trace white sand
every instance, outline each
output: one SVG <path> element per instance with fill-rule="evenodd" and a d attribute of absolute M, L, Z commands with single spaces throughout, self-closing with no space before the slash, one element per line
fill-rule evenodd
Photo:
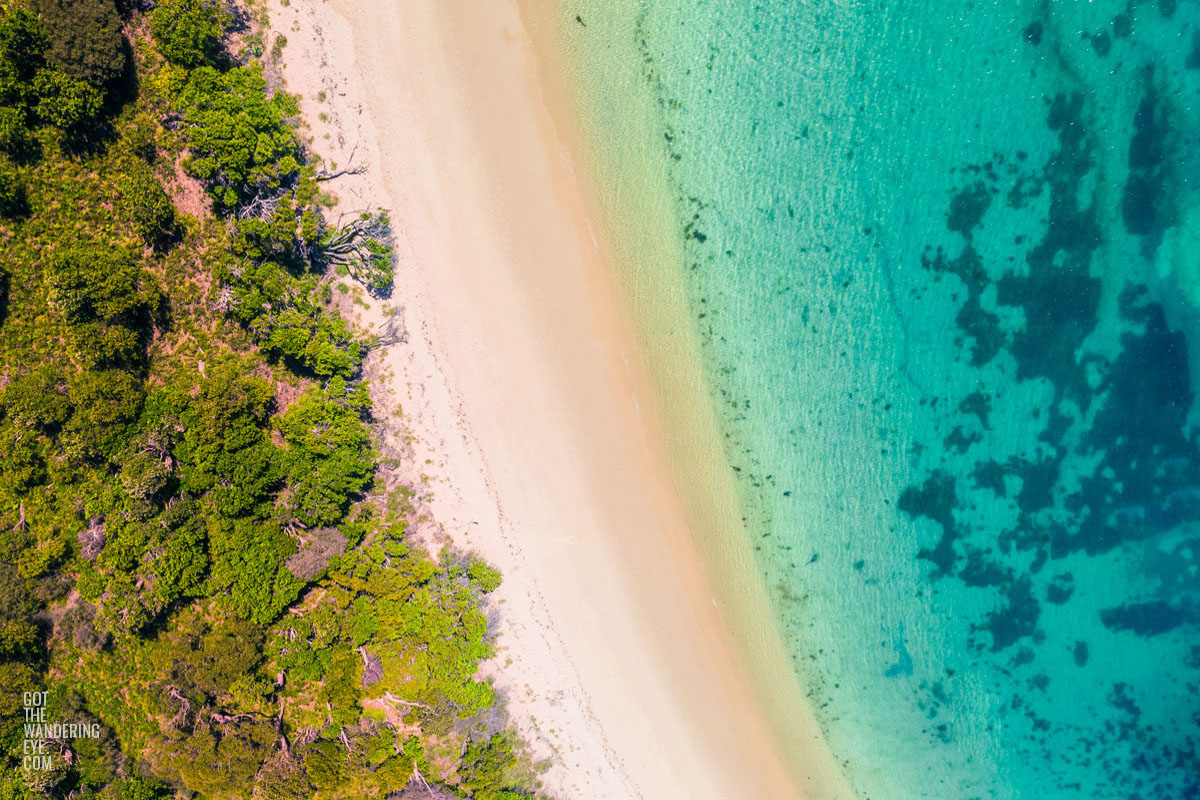
<path fill-rule="evenodd" d="M 284 73 L 290 90 L 301 94 L 318 152 L 344 166 L 351 151 L 370 171 L 341 179 L 332 186 L 347 211 L 380 205 L 390 209 L 398 236 L 399 265 L 394 297 L 410 337 L 378 355 L 375 393 L 383 409 L 396 408 L 393 439 L 410 453 L 406 466 L 431 489 L 423 508 L 459 544 L 476 549 L 505 574 L 498 597 L 499 654 L 489 668 L 510 712 L 538 755 L 550 760 L 545 789 L 559 798 L 794 798 L 800 796 L 712 599 L 669 473 L 629 327 L 588 224 L 577 180 L 544 99 L 536 61 L 519 12 L 508 0 L 293 0 L 287 6 L 272 3 L 272 25 L 288 37 Z M 383 325 L 380 307 L 363 312 L 364 324 Z"/>

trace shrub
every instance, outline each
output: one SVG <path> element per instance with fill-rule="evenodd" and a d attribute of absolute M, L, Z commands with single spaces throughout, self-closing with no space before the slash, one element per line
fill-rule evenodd
<path fill-rule="evenodd" d="M 0 151 L 16 158 L 26 159 L 37 152 L 38 146 L 29 129 L 27 110 L 22 108 L 0 107 Z"/>
<path fill-rule="evenodd" d="M 162 0 L 151 14 L 150 21 L 151 32 L 165 57 L 172 63 L 191 68 L 211 61 L 218 53 L 222 38 L 231 21 L 229 13 L 218 3 L 211 0 Z"/>
<path fill-rule="evenodd" d="M 34 14 L 19 6 L 0 6 L 0 103 L 10 105 L 21 99 L 26 90 L 25 86 L 43 65 L 46 42 L 44 31 L 40 22 Z"/>
<path fill-rule="evenodd" d="M 18 171 L 9 164 L 0 162 L 0 217 L 11 219 L 23 216 L 29 211 L 25 185 Z"/>
<path fill-rule="evenodd" d="M 68 326 L 75 355 L 87 367 L 140 360 L 142 339 L 148 332 L 148 313 L 153 293 L 143 286 L 147 279 L 140 265 L 129 252 L 98 245 L 78 245 L 66 248 L 51 259 L 45 271 L 49 305 L 61 315 Z"/>
<path fill-rule="evenodd" d="M 118 318 L 128 313 L 140 303 L 141 299 L 138 289 L 140 269 L 129 253 L 98 245 L 77 245 L 66 248 L 52 258 L 47 266 L 46 277 L 50 304 L 70 322 L 97 319 L 109 320 Z"/>
<path fill-rule="evenodd" d="M 57 368 L 48 366 L 15 376 L 0 392 L 0 406 L 9 420 L 24 428 L 44 431 L 57 429 L 71 414 L 70 404 L 65 394 L 65 378 Z"/>
<path fill-rule="evenodd" d="M 210 67 L 201 67 L 192 73 L 176 100 L 183 111 L 189 155 L 184 165 L 190 174 L 206 182 L 219 207 L 229 209 L 258 196 L 272 193 L 299 173 L 301 154 L 296 138 L 285 122 L 287 115 L 295 111 L 294 103 L 285 95 L 268 96 L 261 68 L 241 67 L 222 73 Z"/>
<path fill-rule="evenodd" d="M 170 198 L 151 170 L 143 165 L 136 165 L 118 178 L 118 189 L 120 196 L 120 211 L 123 217 L 128 220 L 137 234 L 149 243 L 153 243 L 164 237 L 173 227 L 175 210 Z"/>
<path fill-rule="evenodd" d="M 470 743 L 463 754 L 459 771 L 463 786 L 472 792 L 472 797 L 482 800 L 518 800 L 531 796 L 523 792 L 512 788 L 507 779 L 507 775 L 518 763 L 511 738 L 503 734 L 493 734 L 489 739 Z"/>
<path fill-rule="evenodd" d="M 69 454 L 85 461 L 112 457 L 121 448 L 139 413 L 143 397 L 141 383 L 127 372 L 119 370 L 80 373 L 72 378 L 68 394 L 75 412 L 64 425 L 62 436 Z"/>
<path fill-rule="evenodd" d="M 313 391 L 297 400 L 285 413 L 275 419 L 275 424 L 289 445 L 288 466 L 291 491 L 289 510 L 307 527 L 335 524 L 343 518 L 352 498 L 363 492 L 370 485 L 374 470 L 369 431 L 360 418 L 360 409 L 370 403 L 364 392 L 357 396 L 346 392 L 343 379 L 334 378 L 324 392 Z"/>
<path fill-rule="evenodd" d="M 42 20 L 48 44 L 46 55 L 50 62 L 65 72 L 101 88 L 120 75 L 126 67 L 126 49 L 120 30 L 120 18 L 113 0 L 34 0 L 33 5 Z"/>
<path fill-rule="evenodd" d="M 0 488 L 10 491 L 20 492 L 44 482 L 46 478 L 45 467 L 37 437 L 33 432 L 11 424 L 0 425 Z"/>
<path fill-rule="evenodd" d="M 37 95 L 36 113 L 39 120 L 64 130 L 78 129 L 99 114 L 104 98 L 98 89 L 84 80 L 56 70 L 43 69 L 34 78 L 34 90 Z"/>

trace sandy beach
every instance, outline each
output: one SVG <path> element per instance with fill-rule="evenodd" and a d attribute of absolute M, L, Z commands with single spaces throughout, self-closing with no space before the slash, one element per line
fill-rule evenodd
<path fill-rule="evenodd" d="M 288 90 L 301 95 L 315 151 L 334 163 L 367 168 L 332 185 L 344 211 L 382 205 L 392 214 L 400 260 L 392 299 L 358 308 L 361 324 L 380 330 L 390 318 L 407 340 L 376 352 L 371 367 L 378 412 L 394 412 L 384 431 L 407 479 L 428 488 L 418 499 L 426 535 L 443 535 L 482 554 L 506 576 L 494 609 L 500 646 L 491 668 L 509 715 L 548 768 L 543 777 L 546 792 L 558 798 L 796 798 L 804 795 L 751 682 L 715 602 L 666 458 L 654 404 L 624 309 L 604 261 L 603 234 L 592 229 L 561 125 L 548 108 L 536 58 L 519 10 L 508 1 L 293 0 L 271 6 L 272 26 L 289 39 L 281 61 Z"/>

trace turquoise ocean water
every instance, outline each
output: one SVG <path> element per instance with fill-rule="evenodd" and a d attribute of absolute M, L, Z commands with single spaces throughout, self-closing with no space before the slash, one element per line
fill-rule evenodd
<path fill-rule="evenodd" d="M 1200 3 L 1169 0 L 911 2 L 904 0 L 655 0 L 628 5 L 645 82 L 655 94 L 680 227 L 690 305 L 755 551 L 795 668 L 834 750 L 861 798 L 1171 799 L 1200 797 L 1200 459 L 1194 386 L 1200 370 L 1200 142 Z"/>

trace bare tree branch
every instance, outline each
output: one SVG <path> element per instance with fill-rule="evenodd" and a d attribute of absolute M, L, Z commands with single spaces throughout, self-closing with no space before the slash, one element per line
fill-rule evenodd
<path fill-rule="evenodd" d="M 318 182 L 330 181 L 345 175 L 356 175 L 365 173 L 368 170 L 365 164 L 354 165 L 354 158 L 359 144 L 356 143 L 349 154 L 346 167 L 335 172 L 329 172 L 324 170 L 316 172 L 315 179 Z"/>

